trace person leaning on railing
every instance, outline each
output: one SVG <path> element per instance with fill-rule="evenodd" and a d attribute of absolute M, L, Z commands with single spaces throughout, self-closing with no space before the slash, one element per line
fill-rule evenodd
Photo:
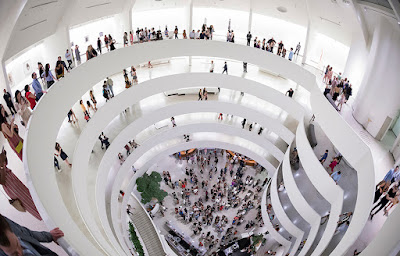
<path fill-rule="evenodd" d="M 55 242 L 60 238 L 64 236 L 64 233 L 58 228 L 53 229 L 49 232 L 43 231 L 41 232 L 33 231 L 16 223 L 0 214 L 0 256 L 30 255 L 35 256 L 45 255 L 50 256 L 57 256 L 57 254 L 41 244 L 42 242 L 46 243 Z"/>

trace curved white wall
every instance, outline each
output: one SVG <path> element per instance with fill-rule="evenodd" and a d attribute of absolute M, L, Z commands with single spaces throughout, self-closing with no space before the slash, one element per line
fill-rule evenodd
<path fill-rule="evenodd" d="M 170 90 L 185 87 L 200 87 L 205 84 L 210 85 L 220 85 L 229 87 L 231 89 L 241 89 L 239 88 L 248 82 L 244 79 L 240 79 L 223 75 L 211 74 L 206 73 L 204 74 L 185 74 L 169 76 L 152 80 L 145 82 L 138 86 L 125 91 L 107 103 L 107 108 L 100 108 L 87 125 L 85 129 L 82 133 L 76 147 L 74 155 L 74 161 L 78 163 L 87 163 L 93 147 L 97 140 L 98 135 L 114 117 L 131 105 L 139 101 L 141 98 L 160 93 L 165 90 Z M 200 111 L 208 111 L 218 110 L 224 113 L 229 113 L 240 116 L 246 116 L 249 120 L 260 120 L 259 123 L 264 127 L 274 132 L 280 136 L 288 143 L 293 140 L 293 134 L 279 122 L 254 110 L 247 110 L 239 105 L 222 102 L 218 103 L 211 100 L 207 102 L 189 102 L 190 104 L 175 107 L 177 113 L 184 113 L 193 112 L 190 107 L 196 107 Z M 77 201 L 83 215 L 89 226 L 93 225 L 92 211 L 88 202 L 89 198 L 81 196 L 87 194 L 87 184 L 86 180 L 87 164 L 84 165 L 74 164 L 72 171 L 73 186 Z M 253 93 L 259 97 L 271 99 L 279 106 L 285 106 L 286 111 L 296 116 L 302 112 L 302 108 L 294 101 L 280 93 L 270 88 L 261 85 L 255 82 L 253 82 L 243 91 Z M 96 190 L 104 193 L 104 183 L 107 178 L 108 173 L 102 171 L 103 169 L 99 167 L 99 175 L 97 181 Z M 112 237 L 111 229 L 109 229 L 103 216 L 101 219 L 107 234 Z M 119 150 L 127 143 L 126 138 L 132 138 L 132 133 L 129 136 L 125 136 L 120 147 L 116 150 Z M 147 119 L 146 121 L 149 125 L 160 120 L 154 120 L 151 122 Z M 101 162 L 109 165 L 113 163 L 107 160 Z M 98 228 L 93 230 L 98 235 L 100 235 Z M 171 113 L 164 111 L 168 117 Z M 194 84 L 193 81 L 199 81 Z M 101 215 L 105 213 L 98 212 Z M 110 171 L 107 167 L 106 171 Z"/>
<path fill-rule="evenodd" d="M 309 143 L 305 130 L 304 122 L 301 122 L 297 128 L 296 139 L 296 143 L 300 160 L 308 177 L 318 192 L 331 204 L 330 215 L 325 231 L 313 253 L 316 255 L 321 255 L 328 245 L 333 236 L 342 210 L 343 200 L 343 191 L 331 178 L 327 172 L 318 160 L 314 152 Z"/>
<path fill-rule="evenodd" d="M 64 115 L 69 109 L 91 86 L 104 77 L 118 72 L 124 67 L 146 62 L 150 59 L 157 59 L 178 56 L 209 56 L 242 60 L 254 64 L 297 82 L 311 92 L 311 104 L 319 122 L 323 123 L 327 119 L 319 114 L 328 116 L 330 121 L 323 124 L 327 126 L 335 119 L 337 127 L 348 126 L 335 111 L 334 113 L 317 88 L 313 75 L 300 67 L 278 56 L 247 47 L 219 42 L 190 40 L 171 40 L 137 45 L 133 47 L 127 47 L 93 59 L 77 68 L 68 76 L 54 86 L 45 97 L 41 99 L 30 123 L 29 135 L 24 148 L 24 161 L 28 163 L 29 169 L 32 175 L 32 180 L 38 195 L 42 201 L 45 208 L 56 224 L 66 230 L 67 236 L 75 248 L 84 248 L 82 241 L 88 241 L 79 235 L 68 235 L 72 231 L 81 234 L 77 227 L 67 223 L 72 219 L 67 216 L 60 217 L 67 212 L 55 182 L 47 182 L 47 187 L 41 186 L 42 180 L 55 180 L 52 165 L 52 149 Z M 343 239 L 334 252 L 344 251 L 348 249 L 348 244 L 352 244 L 359 234 L 368 216 L 363 212 L 368 212 L 373 196 L 373 180 L 368 180 L 373 172 L 369 149 L 350 129 L 349 133 L 326 132 L 327 136 L 357 170 L 366 174 L 364 180 L 367 193 L 358 194 L 356 209 L 351 225 L 345 235 L 347 239 Z M 54 121 L 47 125 L 46 131 L 41 130 L 41 125 L 50 119 Z M 356 158 L 350 159 L 355 154 L 350 152 L 358 152 L 359 154 Z M 116 65 L 107 66 L 102 63 L 115 63 Z M 357 163 L 361 158 L 365 164 Z M 38 158 L 44 160 L 44 164 L 38 161 Z M 359 182 L 364 179 L 359 174 Z M 350 161 L 357 162 L 353 165 Z M 54 109 L 57 104 L 58 108 Z"/>
<path fill-rule="evenodd" d="M 278 172 L 275 172 L 275 174 L 272 178 L 271 187 L 270 185 L 271 202 L 276 216 L 274 216 L 278 219 L 282 226 L 284 228 L 295 238 L 295 242 L 293 243 L 292 244 L 290 255 L 291 256 L 295 255 L 297 253 L 297 249 L 302 241 L 304 234 L 305 233 L 301 230 L 290 220 L 282 206 L 281 202 L 279 198 L 278 193 L 277 182 Z"/>
<path fill-rule="evenodd" d="M 307 241 L 303 248 L 299 254 L 299 256 L 305 255 L 311 247 L 315 239 L 317 234 L 320 227 L 320 221 L 321 217 L 309 204 L 303 196 L 297 185 L 293 175 L 289 159 L 290 155 L 290 150 L 288 150 L 285 155 L 283 160 L 282 167 L 282 173 L 285 186 L 288 196 L 292 204 L 296 210 L 309 224 L 311 228 L 308 234 Z"/>

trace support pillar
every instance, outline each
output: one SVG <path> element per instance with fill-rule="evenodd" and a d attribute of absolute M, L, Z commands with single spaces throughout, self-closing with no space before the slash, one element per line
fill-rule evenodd
<path fill-rule="evenodd" d="M 248 27 L 248 31 L 251 31 L 252 25 L 253 9 L 251 5 L 251 1 L 250 0 L 250 5 L 249 16 Z"/>
<path fill-rule="evenodd" d="M 311 40 L 310 40 L 312 32 L 312 26 L 311 15 L 308 0 L 306 0 L 306 6 L 308 18 L 307 32 L 306 37 L 305 44 L 303 49 L 303 53 L 302 64 L 303 65 L 306 63 L 309 46 L 311 44 Z"/>
<path fill-rule="evenodd" d="M 190 33 L 193 29 L 193 0 L 189 0 L 188 15 L 188 28 L 187 35 L 189 36 Z M 192 64 L 192 56 L 189 56 L 189 66 L 193 65 Z"/>

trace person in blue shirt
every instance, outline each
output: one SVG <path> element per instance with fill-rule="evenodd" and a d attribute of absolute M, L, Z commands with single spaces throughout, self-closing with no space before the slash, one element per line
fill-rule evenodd
<path fill-rule="evenodd" d="M 396 166 L 396 167 L 390 170 L 389 171 L 385 176 L 383 180 L 384 181 L 389 184 L 390 184 L 399 179 L 399 166 Z"/>
<path fill-rule="evenodd" d="M 47 91 L 43 91 L 42 87 L 38 79 L 37 80 L 37 75 L 34 71 L 32 74 L 32 80 L 33 78 L 32 85 L 32 86 L 35 92 L 36 96 L 36 101 L 40 101 L 39 100 L 43 95 Z"/>
<path fill-rule="evenodd" d="M 291 47 L 290 52 L 288 57 L 289 61 L 292 61 L 294 55 L 293 48 L 292 49 Z"/>
<path fill-rule="evenodd" d="M 322 165 L 326 160 L 328 155 L 328 150 L 326 150 L 324 154 L 321 156 L 320 160 L 319 160 Z"/>
<path fill-rule="evenodd" d="M 332 179 L 336 182 L 336 186 L 337 185 L 341 177 L 341 172 L 339 171 L 337 171 L 331 174 Z"/>

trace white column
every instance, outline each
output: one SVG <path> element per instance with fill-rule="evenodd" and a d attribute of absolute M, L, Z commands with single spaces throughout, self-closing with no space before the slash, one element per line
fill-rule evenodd
<path fill-rule="evenodd" d="M 306 62 L 308 55 L 308 50 L 310 46 L 311 42 L 312 32 L 313 34 L 311 20 L 308 21 L 308 22 L 306 38 L 304 47 L 303 48 L 303 53 L 302 64 L 304 65 Z"/>
<path fill-rule="evenodd" d="M 193 0 L 189 0 L 188 15 L 188 26 L 187 35 L 188 37 L 190 33 L 193 29 Z M 192 64 L 192 56 L 189 56 L 189 66 L 193 65 Z"/>
<path fill-rule="evenodd" d="M 253 10 L 252 6 L 250 6 L 249 15 L 248 27 L 248 31 L 251 31 L 252 25 Z"/>
<path fill-rule="evenodd" d="M 3 80 L 5 86 L 1 89 L 4 89 L 4 87 L 7 91 L 11 93 L 12 96 L 11 89 L 8 78 L 6 70 L 6 66 L 4 61 L 3 60 L 0 64 L 1 71 L 0 72 L 0 77 L 2 77 L 4 78 L 0 80 Z M 3 105 L 5 105 L 4 102 Z"/>
<path fill-rule="evenodd" d="M 310 43 L 311 45 L 311 40 L 310 40 L 312 33 L 312 23 L 310 10 L 308 0 L 306 0 L 306 6 L 308 18 L 307 32 L 306 37 L 305 44 L 303 50 L 303 54 L 302 63 L 303 65 L 306 63 L 308 50 Z"/>
<path fill-rule="evenodd" d="M 398 82 L 400 61 L 400 34 L 397 30 L 398 25 L 391 22 L 385 17 L 381 16 L 378 20 L 376 27 L 375 27 L 364 75 L 359 92 L 355 99 L 353 116 L 375 138 L 380 140 L 390 125 L 390 120 L 395 118 L 400 108 L 400 102 L 398 98 L 400 94 L 400 87 Z"/>

